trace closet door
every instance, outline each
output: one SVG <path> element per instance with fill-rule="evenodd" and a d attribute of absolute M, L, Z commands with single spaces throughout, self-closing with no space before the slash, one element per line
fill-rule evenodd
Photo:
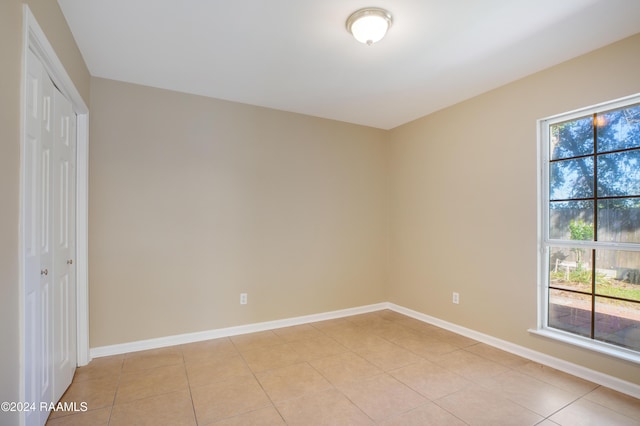
<path fill-rule="evenodd" d="M 23 160 L 24 173 L 23 184 L 24 267 L 24 316 L 25 338 L 24 344 L 25 368 L 25 402 L 36 403 L 36 410 L 25 411 L 26 424 L 44 424 L 48 413 L 39 411 L 39 402 L 43 401 L 50 402 L 52 397 L 52 368 L 51 305 L 53 262 L 51 235 L 52 224 L 51 207 L 51 183 L 52 179 L 51 166 L 53 139 L 51 110 L 54 87 L 36 56 L 29 50 L 27 58 L 25 117 L 26 123 L 24 155 Z"/>
<path fill-rule="evenodd" d="M 76 366 L 76 301 L 75 246 L 75 198 L 76 118 L 70 102 L 56 89 L 54 93 L 53 121 L 54 125 L 53 154 L 53 183 L 52 187 L 53 203 L 53 260 L 54 264 L 52 317 L 53 355 L 53 400 L 57 402 L 72 381 Z"/>
<path fill-rule="evenodd" d="M 76 299 L 75 248 L 76 118 L 70 102 L 56 89 L 38 58 L 29 50 L 27 57 L 25 111 L 25 144 L 23 152 L 22 213 L 24 266 L 24 364 L 25 402 L 33 403 L 35 410 L 25 411 L 25 425 L 43 425 L 49 414 L 47 410 L 40 410 L 40 403 L 57 402 L 71 382 L 76 366 Z"/>

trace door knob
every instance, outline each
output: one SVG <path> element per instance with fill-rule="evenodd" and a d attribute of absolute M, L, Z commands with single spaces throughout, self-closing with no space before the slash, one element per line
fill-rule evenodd
<path fill-rule="evenodd" d="M 48 269 L 44 269 L 42 270 L 41 271 L 41 275 L 48 275 Z"/>
<path fill-rule="evenodd" d="M 73 261 L 74 260 L 71 259 L 67 260 L 67 264 L 70 265 L 74 264 L 73 263 Z"/>

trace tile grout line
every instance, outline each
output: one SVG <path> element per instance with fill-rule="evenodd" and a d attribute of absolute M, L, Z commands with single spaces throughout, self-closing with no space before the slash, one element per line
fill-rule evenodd
<path fill-rule="evenodd" d="M 184 358 L 184 351 L 182 348 L 183 345 L 181 345 L 180 344 L 183 363 L 185 369 L 185 373 L 187 380 L 187 386 L 193 415 L 196 426 L 198 425 L 198 421 L 195 408 L 191 386 L 190 380 L 186 365 L 186 361 Z"/>
<path fill-rule="evenodd" d="M 126 358 L 127 357 L 123 356 L 121 364 L 118 375 L 118 380 L 116 386 L 116 390 L 113 397 L 109 412 L 109 416 L 107 421 L 107 425 L 110 425 L 115 405 L 115 401 L 119 390 L 120 384 L 121 381 L 124 368 L 124 363 Z"/>
<path fill-rule="evenodd" d="M 268 399 L 271 405 L 276 411 L 280 417 L 283 421 L 285 425 L 287 424 L 282 414 L 278 409 L 273 401 L 271 397 L 264 388 L 262 384 L 256 375 L 256 373 L 248 364 L 243 352 L 241 351 L 233 340 L 233 339 L 229 338 L 232 344 L 242 359 L 245 365 L 250 372 L 252 376 L 257 383 L 260 387 L 262 391 Z M 242 414 L 235 415 L 231 418 L 241 415 Z"/>

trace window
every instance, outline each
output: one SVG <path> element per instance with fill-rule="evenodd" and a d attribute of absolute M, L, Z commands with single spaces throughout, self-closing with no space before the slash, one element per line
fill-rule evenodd
<path fill-rule="evenodd" d="M 544 334 L 640 362 L 640 96 L 630 98 L 539 121 L 541 166 L 540 193 L 540 265 L 539 330 Z"/>

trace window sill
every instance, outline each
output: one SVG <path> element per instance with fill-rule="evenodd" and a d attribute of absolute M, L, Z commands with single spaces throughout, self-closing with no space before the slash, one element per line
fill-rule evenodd
<path fill-rule="evenodd" d="M 640 364 L 640 352 L 601 342 L 579 336 L 551 328 L 542 328 L 540 329 L 528 329 L 530 333 L 545 337 L 579 347 L 637 364 Z"/>

